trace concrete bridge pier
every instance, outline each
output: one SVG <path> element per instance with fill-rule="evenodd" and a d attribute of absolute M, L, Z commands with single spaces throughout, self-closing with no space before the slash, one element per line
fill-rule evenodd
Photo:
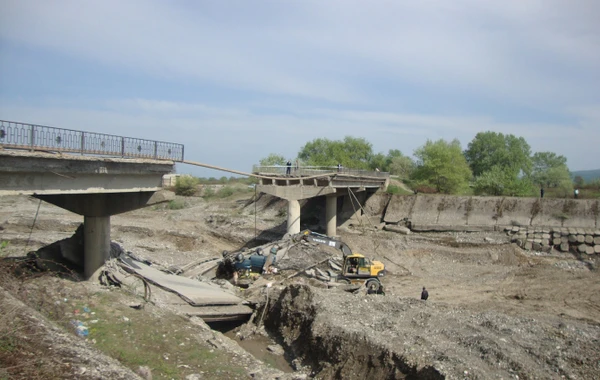
<path fill-rule="evenodd" d="M 73 194 L 45 194 L 35 195 L 35 197 L 80 215 L 84 216 L 84 242 L 83 263 L 85 279 L 89 279 L 106 261 L 110 257 L 111 239 L 111 229 L 110 216 L 174 199 L 174 194 L 167 191 L 141 191 L 139 192 L 101 193 Z M 299 210 L 298 212 L 298 226 L 299 224 Z"/>
<path fill-rule="evenodd" d="M 333 195 L 333 196 L 325 196 L 326 200 L 326 235 L 331 236 L 336 236 L 337 232 L 337 196 Z"/>
<path fill-rule="evenodd" d="M 85 278 L 90 278 L 98 268 L 100 268 L 110 257 L 110 246 L 111 242 L 110 227 L 110 216 L 84 216 L 84 272 Z"/>
<path fill-rule="evenodd" d="M 288 200 L 287 226 L 287 232 L 290 234 L 296 234 L 300 232 L 300 221 L 301 209 L 300 204 L 298 200 Z"/>

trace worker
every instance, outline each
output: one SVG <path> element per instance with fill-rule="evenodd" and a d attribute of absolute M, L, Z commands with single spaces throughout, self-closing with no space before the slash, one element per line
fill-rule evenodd
<path fill-rule="evenodd" d="M 428 298 L 428 292 L 424 286 L 422 289 L 421 298 L 421 300 L 427 300 Z"/>
<path fill-rule="evenodd" d="M 288 177 L 291 173 L 291 160 L 288 160 L 286 164 L 286 174 Z"/>

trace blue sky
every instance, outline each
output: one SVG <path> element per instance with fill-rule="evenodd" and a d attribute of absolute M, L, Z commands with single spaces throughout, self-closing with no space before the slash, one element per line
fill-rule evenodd
<path fill-rule="evenodd" d="M 363 137 L 372 143 L 375 153 L 397 148 L 409 156 L 429 139 L 459 139 L 464 150 L 478 132 L 495 131 L 526 138 L 533 152 L 550 151 L 567 157 L 570 170 L 600 169 L 600 2 L 596 0 L 545 0 L 495 1 L 477 0 L 361 1 L 357 0 L 247 1 L 186 1 L 124 0 L 84 1 L 0 0 L 0 119 L 173 142 L 185 144 L 186 159 L 244 171 L 272 152 L 293 158 L 304 144 L 316 138 L 342 139 L 346 136 Z M 178 164 L 177 172 L 219 177 L 230 174 Z"/>

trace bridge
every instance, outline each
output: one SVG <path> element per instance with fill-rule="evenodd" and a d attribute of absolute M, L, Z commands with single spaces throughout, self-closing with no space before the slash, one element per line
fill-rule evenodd
<path fill-rule="evenodd" d="M 348 197 L 352 203 L 359 205 L 352 211 L 358 214 L 368 194 L 387 184 L 388 173 L 332 167 L 315 167 L 255 166 L 251 174 L 191 161 L 184 160 L 184 146 L 180 144 L 66 129 L 9 121 L 0 120 L 0 195 L 26 194 L 84 216 L 84 274 L 89 279 L 110 256 L 110 216 L 172 199 L 173 193 L 162 191 L 162 176 L 173 171 L 176 162 L 255 177 L 260 181 L 256 190 L 288 200 L 288 233 L 300 232 L 300 200 L 323 197 L 326 205 L 327 235 L 336 236 L 338 198 Z"/>
<path fill-rule="evenodd" d="M 300 223 L 301 213 L 300 200 L 321 197 L 325 199 L 326 235 L 331 236 L 336 236 L 338 209 L 338 200 L 347 199 L 353 205 L 350 219 L 359 220 L 363 205 L 370 194 L 387 185 L 389 180 L 389 174 L 377 171 L 359 170 L 340 167 L 317 167 L 253 166 L 253 173 L 259 180 L 258 191 L 284 199 L 288 201 L 287 216 L 287 233 L 294 234 L 300 232 Z"/>

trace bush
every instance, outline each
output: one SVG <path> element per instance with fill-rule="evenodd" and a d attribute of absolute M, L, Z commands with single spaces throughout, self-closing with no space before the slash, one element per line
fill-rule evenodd
<path fill-rule="evenodd" d="M 204 187 L 203 194 L 201 195 L 205 198 L 210 198 L 214 196 L 215 194 L 215 192 L 213 188 L 211 187 Z"/>
<path fill-rule="evenodd" d="M 172 210 L 177 210 L 185 208 L 185 202 L 182 200 L 178 200 L 177 199 L 169 201 L 168 206 L 169 209 Z"/>
<path fill-rule="evenodd" d="M 386 192 L 389 194 L 399 194 L 400 192 L 400 187 L 396 185 L 389 185 Z"/>
<path fill-rule="evenodd" d="M 185 175 L 187 176 L 181 176 L 177 178 L 175 186 L 175 194 L 185 196 L 193 196 L 197 191 L 197 187 L 199 183 L 199 179 L 191 176 Z"/>
<path fill-rule="evenodd" d="M 232 187 L 228 186 L 224 186 L 217 192 L 217 196 L 220 198 L 225 198 L 230 196 L 233 195 L 234 191 L 234 190 Z"/>

